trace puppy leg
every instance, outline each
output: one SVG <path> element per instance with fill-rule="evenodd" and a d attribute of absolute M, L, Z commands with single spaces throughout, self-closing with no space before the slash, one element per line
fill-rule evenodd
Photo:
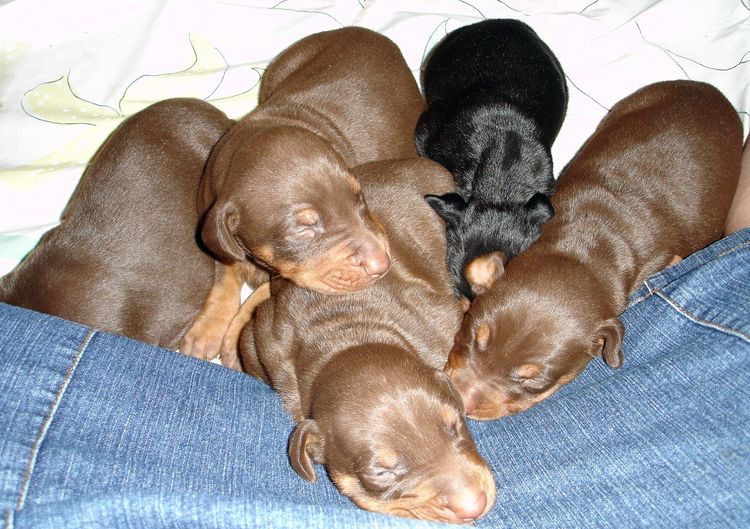
<path fill-rule="evenodd" d="M 239 310 L 235 315 L 224 335 L 220 352 L 221 363 L 225 366 L 242 372 L 242 367 L 240 363 L 238 352 L 240 334 L 244 328 L 251 320 L 255 309 L 259 304 L 270 298 L 270 283 L 266 282 L 256 288 L 248 298 L 241 306 Z"/>
<path fill-rule="evenodd" d="M 244 280 L 244 274 L 240 263 L 225 265 L 217 263 L 215 279 L 210 291 L 198 315 L 190 328 L 181 340 L 179 350 L 186 355 L 209 360 L 216 358 L 220 351 L 223 337 L 232 319 L 239 309 L 241 290 Z"/>

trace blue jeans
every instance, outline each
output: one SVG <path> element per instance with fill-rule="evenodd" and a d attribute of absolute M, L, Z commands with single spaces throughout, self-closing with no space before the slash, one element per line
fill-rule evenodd
<path fill-rule="evenodd" d="M 432 523 L 394 518 L 359 510 L 335 489 L 323 472 L 315 485 L 302 481 L 291 469 L 285 452 L 292 424 L 275 393 L 257 380 L 222 367 L 51 317 L 0 304 L 0 499 L 6 528 L 155 528 L 302 527 L 437 527 Z M 498 488 L 497 505 L 478 527 L 660 527 L 747 527 L 750 519 L 750 228 L 722 240 L 654 276 L 633 297 L 622 318 L 626 326 L 623 369 L 613 370 L 597 359 L 576 380 L 544 402 L 523 413 L 496 421 L 470 424 L 478 446 L 494 472 Z"/>

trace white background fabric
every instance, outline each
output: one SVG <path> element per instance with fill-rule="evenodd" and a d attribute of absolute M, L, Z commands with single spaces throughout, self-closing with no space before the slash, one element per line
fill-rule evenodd
<path fill-rule="evenodd" d="M 529 0 L 343 0 L 339 1 L 303 0 L 140 0 L 136 2 L 71 0 L 0 0 L 0 275 L 10 270 L 49 228 L 55 225 L 88 160 L 113 128 L 126 117 L 156 101 L 175 96 L 193 96 L 211 101 L 233 118 L 245 114 L 256 105 L 258 81 L 265 65 L 284 48 L 310 33 L 358 24 L 384 33 L 398 44 L 417 79 L 424 54 L 450 30 L 486 18 L 517 18 L 531 25 L 559 57 L 568 78 L 570 99 L 568 115 L 552 151 L 557 175 L 614 103 L 640 87 L 659 80 L 685 78 L 709 82 L 721 89 L 739 112 L 747 132 L 750 122 L 750 4 L 747 0 Z"/>

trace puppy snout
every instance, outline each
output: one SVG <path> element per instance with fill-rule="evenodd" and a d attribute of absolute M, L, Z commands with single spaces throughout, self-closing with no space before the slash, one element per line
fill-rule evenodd
<path fill-rule="evenodd" d="M 467 375 L 466 371 L 469 371 L 464 366 L 458 367 L 449 363 L 444 369 L 450 378 L 454 387 L 461 397 L 464 407 L 464 414 L 468 416 L 472 416 L 475 410 L 478 398 L 476 390 L 470 382 L 471 374 Z"/>
<path fill-rule="evenodd" d="M 484 491 L 477 487 L 468 487 L 457 491 L 446 499 L 446 505 L 455 515 L 457 519 L 466 522 L 471 522 L 482 516 L 486 509 L 488 500 L 487 495 Z"/>
<path fill-rule="evenodd" d="M 387 253 L 380 251 L 382 252 L 374 252 L 367 255 L 362 260 L 362 266 L 369 275 L 377 277 L 382 276 L 390 268 L 390 259 Z"/>
<path fill-rule="evenodd" d="M 356 266 L 361 266 L 368 275 L 377 278 L 385 274 L 388 270 L 391 263 L 390 258 L 386 250 L 380 245 L 366 242 L 358 244 L 352 259 L 352 263 Z"/>
<path fill-rule="evenodd" d="M 464 407 L 464 413 L 467 417 L 473 415 L 475 408 L 475 401 L 472 395 L 467 393 L 466 391 L 462 392 L 458 391 L 462 396 Z"/>

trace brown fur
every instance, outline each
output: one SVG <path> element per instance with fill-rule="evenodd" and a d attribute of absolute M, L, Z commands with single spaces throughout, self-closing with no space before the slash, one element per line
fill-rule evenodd
<path fill-rule="evenodd" d="M 44 235 L 39 243 L 17 267 L 0 281 L 0 300 L 162 346 L 174 348 L 189 322 L 195 317 L 208 291 L 214 272 L 214 260 L 200 249 L 196 239 L 197 214 L 196 199 L 200 178 L 210 151 L 232 122 L 222 112 L 200 100 L 174 99 L 157 103 L 127 119 L 107 140 L 95 155 L 63 214 L 61 224 Z"/>
<path fill-rule="evenodd" d="M 462 317 L 461 301 L 453 295 L 452 282 L 444 265 L 445 239 L 443 224 L 423 199 L 426 193 L 451 191 L 452 175 L 432 161 L 416 159 L 374 163 L 356 169 L 369 204 L 389 233 L 393 262 L 391 272 L 367 290 L 342 296 L 327 296 L 298 287 L 278 278 L 271 282 L 271 298 L 256 309 L 255 318 L 242 334 L 242 364 L 247 371 L 271 383 L 298 425 L 290 440 L 289 453 L 293 468 L 309 482 L 316 478 L 313 462 L 323 463 L 339 489 L 362 508 L 398 515 L 461 523 L 468 522 L 486 513 L 494 503 L 495 489 L 491 473 L 478 454 L 464 420 L 461 400 L 441 370 Z"/>
<path fill-rule="evenodd" d="M 615 105 L 561 176 L 553 200 L 556 216 L 544 226 L 541 238 L 524 253 L 509 262 L 504 275 L 471 305 L 445 368 L 462 394 L 469 417 L 491 419 L 519 412 L 543 400 L 580 373 L 592 358 L 602 355 L 609 366 L 619 367 L 622 362 L 620 347 L 624 328 L 618 318 L 629 295 L 649 276 L 669 264 L 674 255 L 687 255 L 719 239 L 740 171 L 742 129 L 735 110 L 719 91 L 707 84 L 689 81 L 672 81 L 649 85 Z"/>
<path fill-rule="evenodd" d="M 339 294 L 367 288 L 387 271 L 390 263 L 387 238 L 377 219 L 370 214 L 350 167 L 375 160 L 417 156 L 412 137 L 417 120 L 425 105 L 414 78 L 396 45 L 384 36 L 364 28 L 348 27 L 307 36 L 286 50 L 270 64 L 263 77 L 258 107 L 238 122 L 221 141 L 210 159 L 200 193 L 201 211 L 206 211 L 201 232 L 206 245 L 226 263 L 243 262 L 244 274 L 254 286 L 266 279 L 265 269 L 310 289 L 329 294 Z M 193 355 L 210 358 L 216 355 L 231 316 L 229 309 L 217 317 L 206 313 L 186 338 L 182 348 Z M 238 290 L 231 297 L 239 299 Z"/>

